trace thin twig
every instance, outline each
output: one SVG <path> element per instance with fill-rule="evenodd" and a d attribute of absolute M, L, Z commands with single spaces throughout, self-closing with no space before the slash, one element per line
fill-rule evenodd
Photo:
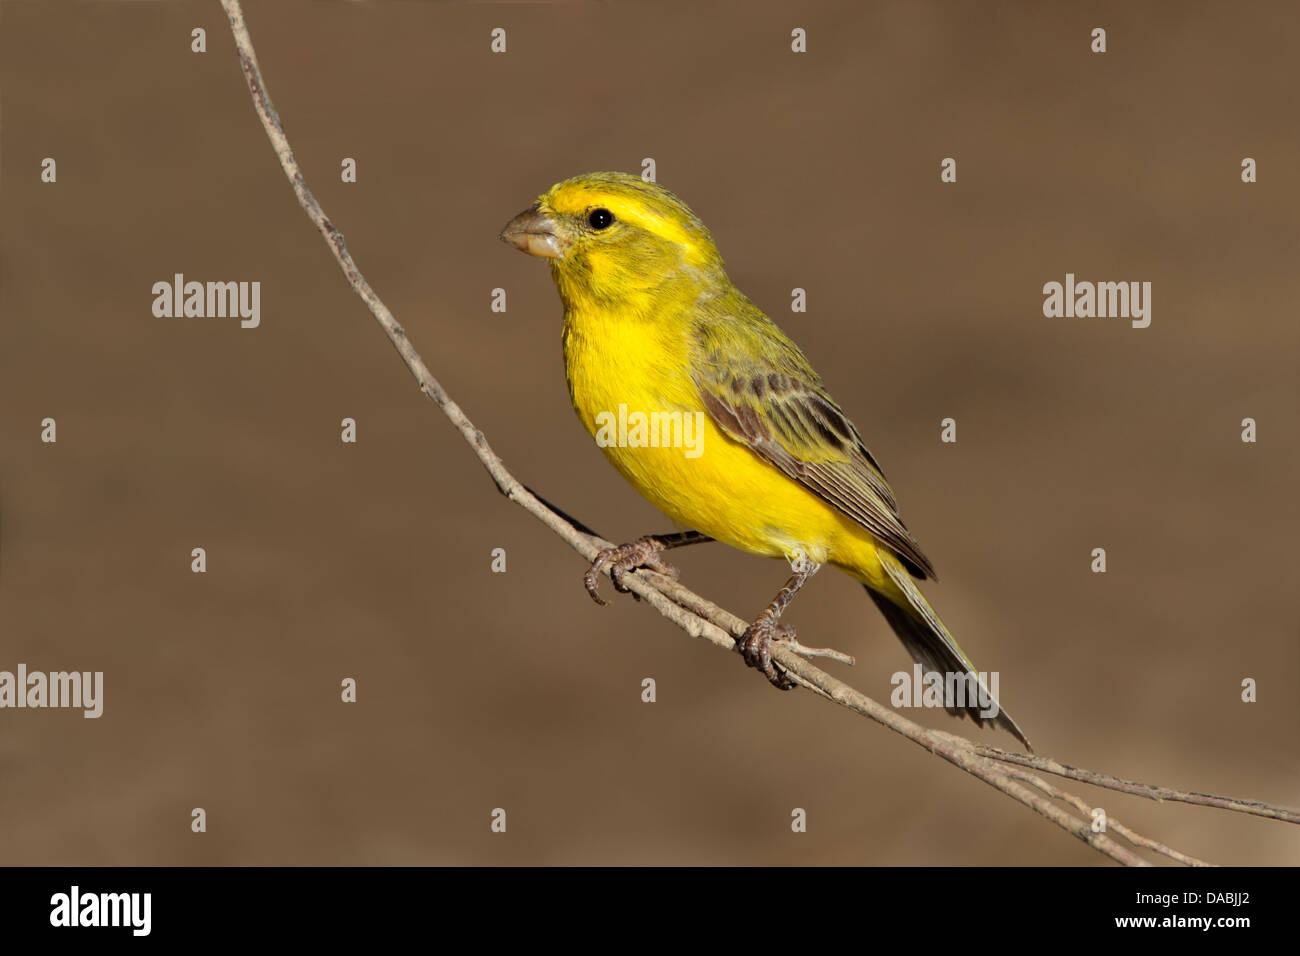
<path fill-rule="evenodd" d="M 824 656 L 852 661 L 840 652 L 779 642 L 773 645 L 773 660 L 806 688 L 857 713 L 869 717 L 1009 795 L 1110 858 L 1126 865 L 1145 866 L 1150 863 L 1051 801 L 1060 800 L 1082 810 L 1085 802 L 1030 774 L 1003 764 L 1021 764 L 1117 790 L 1163 799 L 1176 799 L 1298 822 L 1300 812 L 1258 803 L 1151 787 L 1061 765 L 1046 758 L 1022 755 L 980 746 L 955 735 L 928 730 L 885 707 L 810 663 L 805 657 Z M 439 408 L 467 442 L 502 494 L 537 518 L 588 561 L 611 544 L 533 493 L 512 475 L 477 428 L 431 374 L 394 317 L 365 280 L 347 250 L 342 233 L 332 224 L 307 186 L 268 94 L 238 0 L 222 0 L 256 112 L 303 209 L 324 236 L 349 283 L 383 328 L 422 391 Z M 731 650 L 748 623 L 670 579 L 649 571 L 621 574 L 620 583 L 690 635 Z M 1110 826 L 1130 841 L 1188 864 L 1201 862 L 1114 824 Z"/>
<path fill-rule="evenodd" d="M 1108 814 L 1105 818 L 1105 828 L 1116 833 L 1131 843 L 1154 851 L 1185 865 L 1205 867 L 1214 865 L 1175 850 L 1160 842 L 1140 835 L 1125 826 L 1116 818 Z M 1080 797 L 1061 790 L 1053 784 L 1036 775 L 1020 769 L 1007 769 L 1006 774 L 1030 784 L 1055 799 L 1068 803 L 1090 820 L 1094 809 Z"/>
<path fill-rule="evenodd" d="M 1129 793 L 1159 802 L 1174 801 L 1250 814 L 1300 824 L 1300 811 L 1260 802 L 1140 783 L 1098 772 L 1063 764 L 1049 757 L 1011 752 L 987 745 L 975 744 L 977 751 L 994 759 L 1033 768 L 1059 776 L 1121 792 Z"/>

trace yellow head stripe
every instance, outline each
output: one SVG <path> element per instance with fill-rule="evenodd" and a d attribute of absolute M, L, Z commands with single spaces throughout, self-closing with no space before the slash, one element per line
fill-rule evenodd
<path fill-rule="evenodd" d="M 683 245 L 693 250 L 702 245 L 702 252 L 714 252 L 711 235 L 686 204 L 664 188 L 627 174 L 617 173 L 598 173 L 578 177 L 556 184 L 538 200 L 547 208 L 562 215 L 585 216 L 590 210 L 600 207 L 609 209 L 617 219 L 637 225 L 669 241 Z"/>

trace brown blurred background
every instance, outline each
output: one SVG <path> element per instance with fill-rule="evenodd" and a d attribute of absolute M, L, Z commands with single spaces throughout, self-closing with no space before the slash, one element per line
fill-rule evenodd
<path fill-rule="evenodd" d="M 980 668 L 1000 670 L 1002 698 L 1042 753 L 1134 779 L 1300 805 L 1300 647 L 1296 598 L 1297 348 L 1299 14 L 1293 4 L 738 4 L 734 5 L 278 3 L 246 7 L 262 67 L 310 185 L 426 361 L 522 480 L 615 540 L 671 528 L 605 464 L 569 409 L 560 356 L 558 300 L 545 269 L 496 241 L 502 224 L 558 178 L 602 168 L 638 172 L 644 156 L 711 227 L 736 282 L 798 340 L 885 466 L 908 522 L 943 577 L 926 592 Z M 799 692 L 781 696 L 734 657 L 695 641 L 628 597 L 598 609 L 581 589 L 582 560 L 497 492 L 459 437 L 424 399 L 298 207 L 255 116 L 218 3 L 4 3 L 0 13 L 0 306 L 0 668 L 104 670 L 105 713 L 0 710 L 0 862 L 24 864 L 802 864 L 1097 864 L 1103 858 L 990 788 L 867 721 Z M 1084 790 L 1118 819 L 1190 853 L 1227 864 L 1296 864 L 1300 831 L 1286 824 Z M 828 572 L 790 611 L 804 639 L 857 653 L 858 666 L 835 671 L 880 700 L 910 661 L 855 582 Z M 1153 324 L 1044 318 L 1041 287 L 1069 272 L 1082 279 L 1152 281 Z M 786 578 L 778 565 L 712 545 L 677 553 L 687 583 L 749 617 Z M 192 279 L 262 281 L 262 323 L 153 317 L 151 285 L 178 271 Z M 974 732 L 939 712 L 907 714 L 946 731 Z M 342 157 L 359 161 L 359 183 L 338 182 Z M 1091 548 L 1107 548 L 1109 574 L 1089 572 Z M 339 442 L 341 418 L 359 421 L 359 443 Z M 489 833 L 492 808 L 508 809 L 508 834 Z M 1107 28 L 1109 53 L 1089 52 L 1092 27 Z M 958 183 L 939 183 L 939 161 L 957 158 Z M 1242 157 L 1259 161 L 1259 183 L 1240 183 Z M 958 420 L 958 444 L 939 442 L 941 418 Z M 191 548 L 207 548 L 208 574 L 190 573 Z M 1259 703 L 1240 703 L 1242 678 L 1259 680 Z M 358 704 L 339 703 L 339 682 L 358 680 Z M 792 27 L 807 29 L 808 54 L 789 52 Z M 508 53 L 489 52 L 489 30 L 507 29 Z M 808 833 L 790 833 L 791 808 L 807 808 Z M 808 289 L 808 313 L 790 314 L 794 286 Z M 1238 440 L 1245 416 L 1259 421 L 1258 444 Z M 191 808 L 207 809 L 208 833 L 190 833 Z M 489 311 L 492 288 L 508 289 L 508 313 Z M 39 442 L 44 417 L 58 420 L 58 444 Z M 57 159 L 58 184 L 38 181 L 45 156 Z M 190 53 L 192 28 L 207 29 L 208 53 Z M 507 549 L 508 573 L 489 572 L 495 547 Z M 645 676 L 657 679 L 658 703 L 639 700 Z"/>

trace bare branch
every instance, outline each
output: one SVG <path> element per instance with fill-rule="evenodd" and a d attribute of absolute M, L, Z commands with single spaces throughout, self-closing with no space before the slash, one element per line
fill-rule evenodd
<path fill-rule="evenodd" d="M 1122 824 L 1114 817 L 1108 814 L 1105 818 L 1106 828 L 1116 833 L 1134 845 L 1150 849 L 1186 865 L 1206 867 L 1213 865 L 1179 852 L 1157 841 L 1141 836 Z M 1004 771 L 1010 776 L 1028 783 L 1055 799 L 1068 803 L 1085 816 L 1089 820 L 1094 809 L 1079 797 L 1061 790 L 1054 785 L 1038 776 L 1019 769 L 1011 769 Z"/>
<path fill-rule="evenodd" d="M 1017 764 L 1108 789 L 1138 795 L 1158 802 L 1175 801 L 1245 813 L 1300 824 L 1300 811 L 1261 802 L 1175 789 L 1131 781 L 1098 772 L 1062 764 L 1048 757 L 1010 752 L 991 746 L 975 744 L 976 749 L 982 754 L 1004 762 Z"/>
<path fill-rule="evenodd" d="M 810 691 L 879 723 L 1000 790 L 1110 858 L 1125 865 L 1144 866 L 1151 864 L 1104 833 L 1093 833 L 1087 803 L 1014 764 L 1157 800 L 1177 800 L 1300 823 L 1300 811 L 1259 803 L 1140 784 L 1057 763 L 1049 758 L 1014 753 L 976 744 L 959 736 L 923 728 L 816 667 L 806 658 L 827 657 L 851 664 L 852 658 L 835 650 L 778 642 L 773 645 L 773 657 L 779 666 Z M 533 493 L 511 474 L 480 432 L 433 376 L 407 338 L 399 323 L 365 280 L 347 250 L 342 233 L 332 224 L 307 186 L 268 93 L 238 0 L 222 0 L 256 111 L 300 203 L 325 238 L 352 288 L 372 312 L 424 393 L 462 435 L 502 493 L 548 527 L 589 562 L 611 544 Z M 645 570 L 620 575 L 621 584 L 687 633 L 731 651 L 749 623 L 669 578 Z M 1110 818 L 1109 827 L 1131 843 L 1190 865 L 1208 865 L 1131 831 Z M 1052 801 L 1064 802 L 1085 816 L 1076 816 Z"/>

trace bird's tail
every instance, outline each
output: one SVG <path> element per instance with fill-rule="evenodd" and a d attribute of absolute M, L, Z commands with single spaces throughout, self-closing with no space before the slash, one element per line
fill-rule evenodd
<path fill-rule="evenodd" d="M 1032 753 L 1032 747 L 1020 728 L 979 678 L 974 666 L 961 650 L 900 563 L 887 554 L 880 554 L 881 563 L 906 605 L 900 603 L 866 585 L 866 590 L 910 654 L 922 667 L 925 673 L 937 672 L 947 688 L 951 686 L 947 675 L 968 675 L 964 707 L 945 695 L 945 709 L 954 716 L 968 715 L 978 726 L 994 726 L 1010 732 Z M 988 710 L 996 710 L 995 717 L 982 716 Z"/>

